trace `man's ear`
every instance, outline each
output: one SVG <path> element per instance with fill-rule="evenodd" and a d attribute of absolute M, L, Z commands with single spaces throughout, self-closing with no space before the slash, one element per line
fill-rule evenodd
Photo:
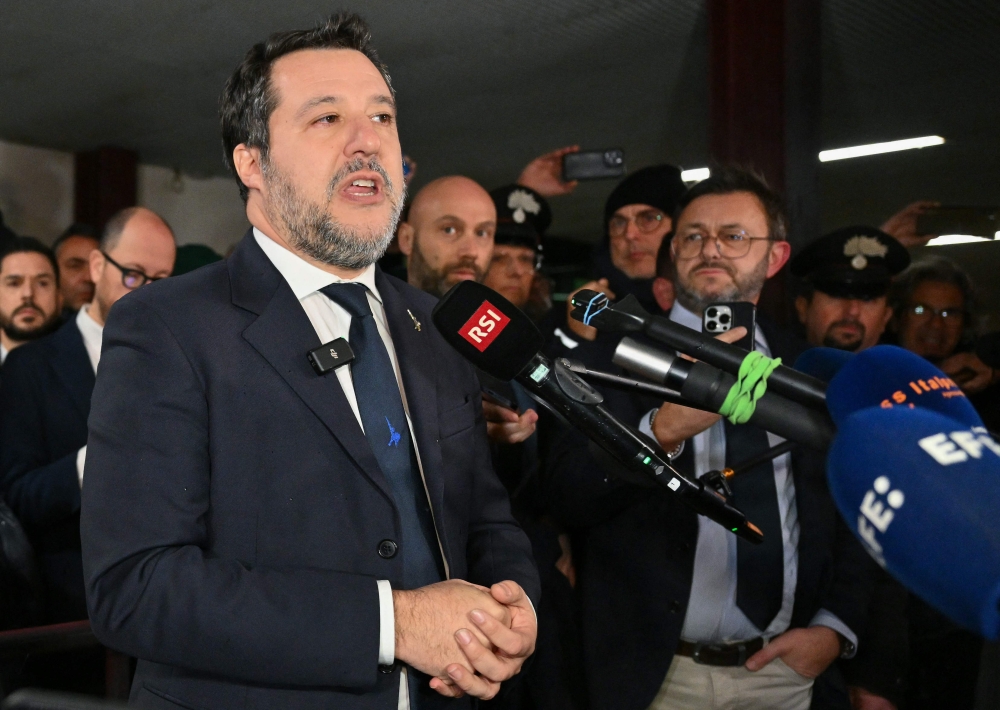
<path fill-rule="evenodd" d="M 656 277 L 652 284 L 652 289 L 655 301 L 662 311 L 667 311 L 671 309 L 675 299 L 675 293 L 673 283 L 668 279 L 661 277 Z"/>
<path fill-rule="evenodd" d="M 233 160 L 236 172 L 243 184 L 249 189 L 261 190 L 263 185 L 262 167 L 260 160 L 260 148 L 249 148 L 242 142 L 233 149 Z"/>
<path fill-rule="evenodd" d="M 413 226 L 406 222 L 399 223 L 397 234 L 397 243 L 401 252 L 408 257 L 411 255 L 413 248 L 415 233 Z"/>
<path fill-rule="evenodd" d="M 98 283 L 101 276 L 106 265 L 106 260 L 105 258 L 99 249 L 93 249 L 89 255 L 89 271 L 91 280 L 94 284 Z"/>
<path fill-rule="evenodd" d="M 799 320 L 802 324 L 806 324 L 807 310 L 808 312 L 809 300 L 804 296 L 800 295 L 796 297 L 794 304 Z"/>
<path fill-rule="evenodd" d="M 771 249 L 768 256 L 769 261 L 767 274 L 766 278 L 770 278 L 777 274 L 789 259 L 791 254 L 791 246 L 789 242 L 785 241 L 777 241 L 771 243 Z"/>

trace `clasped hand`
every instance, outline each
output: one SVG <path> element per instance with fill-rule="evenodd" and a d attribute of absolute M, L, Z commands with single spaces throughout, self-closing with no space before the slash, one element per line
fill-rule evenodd
<path fill-rule="evenodd" d="M 460 697 L 467 693 L 482 700 L 492 698 L 498 692 L 501 683 L 519 672 L 524 660 L 533 652 L 537 633 L 537 624 L 532 607 L 521 587 L 512 581 L 501 582 L 488 589 L 459 580 L 450 580 L 415 590 L 393 592 L 396 622 L 396 658 L 432 676 L 431 687 L 446 697 Z"/>

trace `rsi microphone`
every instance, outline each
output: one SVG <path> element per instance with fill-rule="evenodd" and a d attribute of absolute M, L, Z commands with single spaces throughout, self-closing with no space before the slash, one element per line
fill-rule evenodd
<path fill-rule="evenodd" d="M 701 362 L 693 362 L 642 344 L 626 336 L 617 346 L 613 358 L 615 364 L 632 373 L 646 378 L 679 392 L 683 398 L 703 409 L 718 412 L 736 380 L 734 376 Z M 835 428 L 827 412 L 812 409 L 768 391 L 757 402 L 749 423 L 816 450 L 825 452 L 833 439 Z"/>
<path fill-rule="evenodd" d="M 573 318 L 604 331 L 615 332 L 644 332 L 650 337 L 682 353 L 737 376 L 747 351 L 673 322 L 666 318 L 652 315 L 645 311 L 633 296 L 628 296 L 613 305 L 604 293 L 582 289 L 573 296 Z M 768 378 L 768 385 L 773 391 L 801 404 L 825 411 L 825 383 L 783 365 L 775 369 Z"/>
<path fill-rule="evenodd" d="M 544 401 L 630 471 L 644 475 L 677 495 L 694 510 L 751 542 L 759 543 L 764 536 L 745 516 L 702 482 L 690 480 L 671 467 L 661 449 L 651 445 L 602 406 L 603 396 L 580 379 L 564 362 L 554 362 L 539 352 L 544 344 L 543 338 L 530 319 L 499 294 L 480 284 L 465 280 L 452 288 L 436 305 L 432 313 L 433 321 L 444 339 L 477 368 L 502 380 L 515 379 L 538 398 Z"/>
<path fill-rule="evenodd" d="M 985 430 L 920 406 L 914 408 L 873 406 L 856 411 L 840 423 L 836 440 L 829 451 L 827 469 L 831 494 L 845 521 L 873 558 L 905 586 L 954 621 L 992 640 L 1000 634 L 1000 526 L 997 522 L 997 511 L 1000 507 L 1000 446 Z"/>

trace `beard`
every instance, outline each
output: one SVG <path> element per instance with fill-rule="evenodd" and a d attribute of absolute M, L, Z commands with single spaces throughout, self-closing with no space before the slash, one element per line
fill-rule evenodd
<path fill-rule="evenodd" d="M 349 175 L 366 168 L 379 174 L 383 179 L 385 192 L 391 207 L 390 219 L 383 225 L 372 225 L 367 228 L 347 226 L 339 222 L 322 206 L 312 202 L 299 194 L 293 183 L 268 160 L 263 161 L 262 170 L 269 197 L 265 210 L 269 219 L 284 226 L 291 247 L 324 264 L 352 270 L 362 269 L 380 260 L 394 237 L 404 203 L 405 185 L 399 194 L 387 173 L 375 157 L 366 161 L 359 157 L 347 163 L 333 176 L 326 190 L 326 203 L 329 204 L 338 185 Z"/>
<path fill-rule="evenodd" d="M 855 320 L 842 320 L 833 323 L 828 329 L 823 341 L 823 346 L 851 352 L 857 352 L 864 340 L 866 333 L 865 325 Z M 847 341 L 840 339 L 833 335 L 833 330 L 839 326 L 846 326 L 849 325 L 854 325 L 859 331 L 858 335 Z"/>
<path fill-rule="evenodd" d="M 709 260 L 699 257 L 699 263 L 687 273 L 688 280 L 698 270 L 704 267 L 724 270 L 730 275 L 732 283 L 710 290 L 697 291 L 693 285 L 684 281 L 678 273 L 674 285 L 677 299 L 685 308 L 700 316 L 706 307 L 713 303 L 737 301 L 754 301 L 759 295 L 767 278 L 767 271 L 769 264 L 768 253 L 749 274 L 742 275 L 730 264 L 723 260 Z"/>
<path fill-rule="evenodd" d="M 0 326 L 7 337 L 16 342 L 23 342 L 37 339 L 49 334 L 57 328 L 60 322 L 59 313 L 53 313 L 40 324 L 27 328 L 19 327 L 14 323 L 14 319 L 18 312 L 27 308 L 33 309 L 44 315 L 43 311 L 36 304 L 29 302 L 18 307 L 11 314 L 9 318 L 0 313 Z"/>
<path fill-rule="evenodd" d="M 449 280 L 450 274 L 459 269 L 469 269 L 475 274 L 474 281 L 481 284 L 485 277 L 485 270 L 480 267 L 472 257 L 465 257 L 458 261 L 443 265 L 439 270 L 434 270 L 424 257 L 418 246 L 418 242 L 414 240 L 413 248 L 408 260 L 408 276 L 419 289 L 441 298 L 452 286 L 459 282 Z"/>

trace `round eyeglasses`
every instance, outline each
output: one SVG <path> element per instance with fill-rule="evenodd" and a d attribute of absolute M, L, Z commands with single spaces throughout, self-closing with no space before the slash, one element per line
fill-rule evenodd
<path fill-rule="evenodd" d="M 752 237 L 742 230 L 723 230 L 714 236 L 698 231 L 692 231 L 679 233 L 673 238 L 676 258 L 689 259 L 699 256 L 707 243 L 714 240 L 721 256 L 725 258 L 734 259 L 745 257 L 749 252 L 754 241 L 776 241 L 768 237 Z"/>
<path fill-rule="evenodd" d="M 938 309 L 922 304 L 916 304 L 910 307 L 909 311 L 911 315 L 920 320 L 929 320 L 939 315 L 946 323 L 958 323 L 965 315 L 964 309 L 954 307 L 947 307 L 942 309 Z"/>
<path fill-rule="evenodd" d="M 102 249 L 101 253 L 107 261 L 117 268 L 122 273 L 122 284 L 131 291 L 153 281 L 159 280 L 162 277 L 152 277 L 147 275 L 143 271 L 122 266 L 115 261 L 106 253 Z"/>
<path fill-rule="evenodd" d="M 663 223 L 666 217 L 663 213 L 655 210 L 645 210 L 636 214 L 634 218 L 627 217 L 622 215 L 613 215 L 608 222 L 608 230 L 610 235 L 616 237 L 624 236 L 627 232 L 629 223 L 634 222 L 638 230 L 643 233 L 650 233 L 656 231 Z"/>

